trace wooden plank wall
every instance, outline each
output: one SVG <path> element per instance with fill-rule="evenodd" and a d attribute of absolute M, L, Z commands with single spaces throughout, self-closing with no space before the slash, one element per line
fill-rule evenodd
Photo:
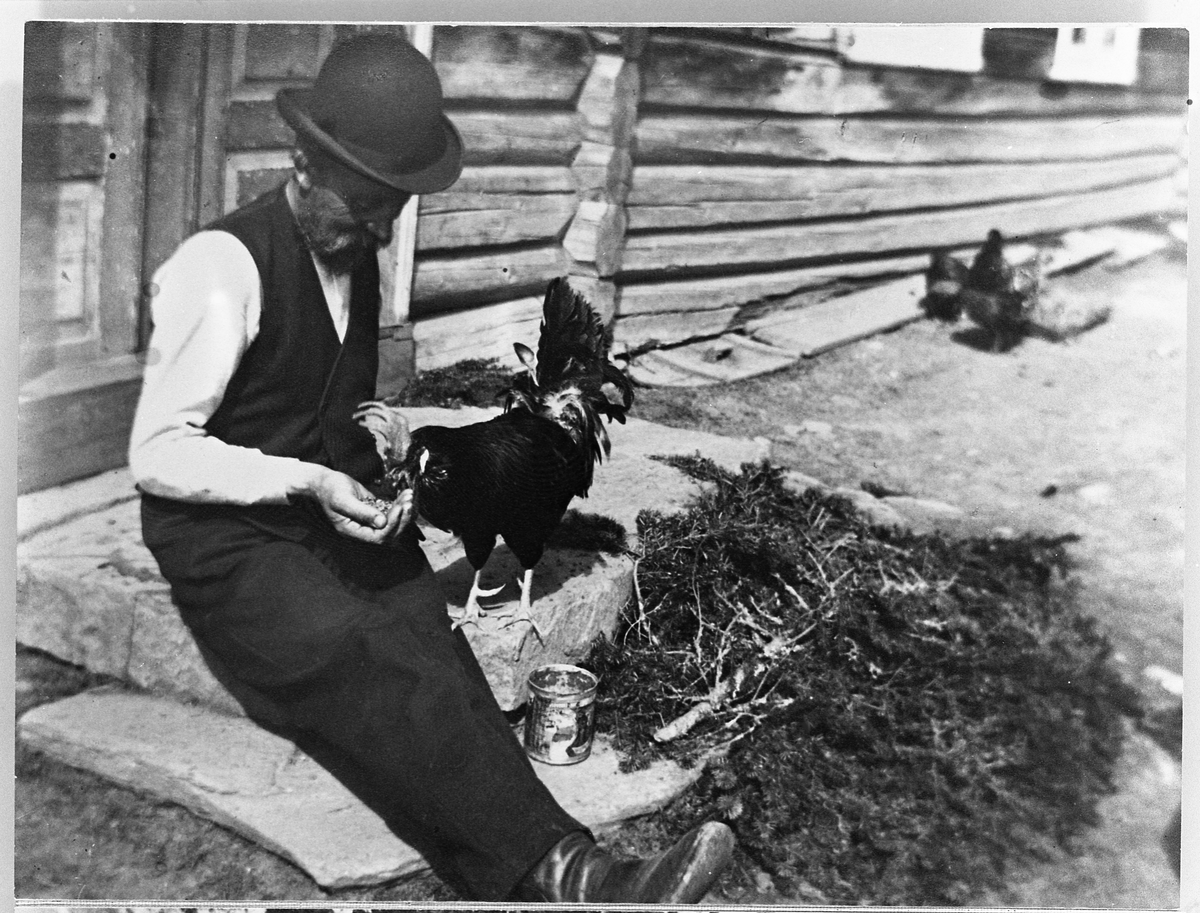
<path fill-rule="evenodd" d="M 639 78 L 635 58 L 639 43 L 635 32 L 562 27 L 437 27 L 432 57 L 442 80 L 450 115 L 462 133 L 466 149 L 463 178 L 448 191 L 420 198 L 411 311 L 418 369 L 439 366 L 474 357 L 512 358 L 512 342 L 536 340 L 542 293 L 549 278 L 567 274 L 608 318 L 616 311 L 615 273 L 625 230 L 625 207 Z"/>
<path fill-rule="evenodd" d="M 978 243 L 992 226 L 1014 237 L 1048 234 L 1170 208 L 1183 138 L 1183 95 L 1104 86 L 1048 87 L 1039 79 L 844 64 L 827 45 L 806 35 L 750 34 L 737 30 L 666 29 L 651 31 L 640 59 L 643 81 L 618 298 L 617 340 L 633 348 L 677 342 L 691 334 L 722 332 L 777 301 L 789 306 L 820 301 L 852 281 L 922 269 L 931 248 Z M 985 58 L 1007 60 L 1002 48 L 985 44 Z"/>
<path fill-rule="evenodd" d="M 1133 217 L 1172 207 L 1183 139 L 1185 89 L 1163 79 L 1132 87 L 1047 85 L 1031 68 L 1045 57 L 1031 52 L 1021 72 L 1000 31 L 984 40 L 985 73 L 969 74 L 870 66 L 842 61 L 831 29 L 602 28 L 438 27 L 432 54 L 468 150 L 464 177 L 450 192 L 421 198 L 412 309 L 417 368 L 435 367 L 469 357 L 511 358 L 511 341 L 535 336 L 542 288 L 553 275 L 568 274 L 614 319 L 617 343 L 634 350 L 719 333 L 776 306 L 815 303 L 848 286 L 923 269 L 931 248 L 978 243 L 991 226 L 1024 238 Z"/>

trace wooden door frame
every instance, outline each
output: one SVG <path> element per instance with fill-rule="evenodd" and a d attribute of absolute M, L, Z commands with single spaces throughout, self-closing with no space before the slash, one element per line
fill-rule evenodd
<path fill-rule="evenodd" d="M 141 366 L 137 355 L 144 199 L 145 131 L 149 26 L 142 23 L 105 23 L 114 36 L 103 90 L 110 111 L 104 126 L 108 146 L 103 175 L 104 198 L 99 245 L 99 291 L 96 339 L 71 357 L 21 384 L 18 396 L 18 491 L 24 493 L 124 464 L 130 424 L 140 385 Z"/>

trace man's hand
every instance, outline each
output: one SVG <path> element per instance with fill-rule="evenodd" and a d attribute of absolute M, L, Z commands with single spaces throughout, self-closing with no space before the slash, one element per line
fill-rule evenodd
<path fill-rule="evenodd" d="M 315 476 L 304 493 L 314 499 L 338 532 L 364 542 L 379 544 L 389 541 L 411 522 L 413 513 L 412 490 L 405 490 L 385 512 L 372 505 L 373 497 L 367 489 L 349 476 L 332 470 L 325 470 Z"/>

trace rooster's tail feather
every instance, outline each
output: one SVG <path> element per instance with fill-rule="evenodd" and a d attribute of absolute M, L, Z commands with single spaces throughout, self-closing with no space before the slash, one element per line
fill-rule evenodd
<path fill-rule="evenodd" d="M 506 409 L 518 407 L 552 418 L 564 426 L 578 442 L 589 442 L 593 462 L 609 454 L 610 443 L 600 416 L 623 423 L 633 401 L 633 386 L 623 372 L 608 359 L 612 336 L 587 300 L 572 289 L 565 276 L 549 282 L 543 305 L 543 317 L 536 357 L 526 346 L 517 346 L 517 354 L 527 370 L 514 379 L 507 396 Z"/>

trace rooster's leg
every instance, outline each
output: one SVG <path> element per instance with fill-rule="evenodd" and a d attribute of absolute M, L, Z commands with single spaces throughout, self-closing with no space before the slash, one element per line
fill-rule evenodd
<path fill-rule="evenodd" d="M 463 614 L 456 617 L 451 629 L 456 629 L 468 623 L 478 625 L 478 620 L 482 615 L 482 609 L 478 601 L 480 596 L 491 596 L 497 594 L 503 589 L 503 585 L 493 589 L 487 590 L 480 588 L 481 569 L 476 571 L 471 588 Z"/>
<path fill-rule="evenodd" d="M 532 616 L 531 609 L 531 593 L 533 569 L 525 569 L 523 578 L 518 580 L 520 587 L 520 597 L 519 608 L 514 612 L 507 613 L 512 616 L 510 621 L 506 623 L 505 627 L 522 621 L 529 622 L 540 643 L 544 641 L 541 632 Z"/>

